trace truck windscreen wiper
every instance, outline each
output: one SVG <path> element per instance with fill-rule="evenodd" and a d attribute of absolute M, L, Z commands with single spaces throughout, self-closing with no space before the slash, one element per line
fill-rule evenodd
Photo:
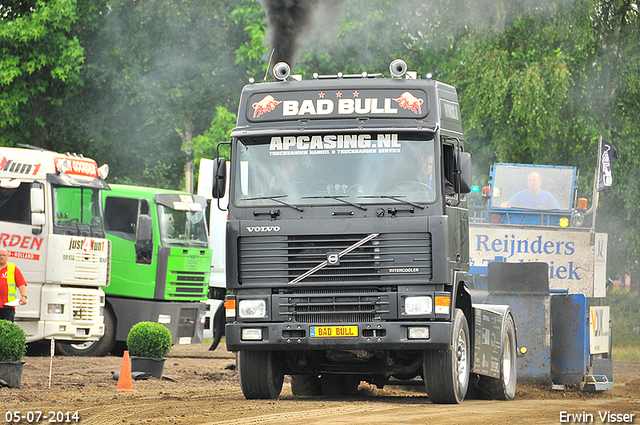
<path fill-rule="evenodd" d="M 422 209 L 426 208 L 425 207 L 424 205 L 412 203 L 412 202 L 402 199 L 400 199 L 404 197 L 403 195 L 399 196 L 391 195 L 368 195 L 364 196 L 360 196 L 357 198 L 378 198 L 391 199 L 408 205 Z"/>
<path fill-rule="evenodd" d="M 243 198 L 239 199 L 242 201 L 261 200 L 273 200 L 281 204 L 294 209 L 301 212 L 303 211 L 303 209 L 299 207 L 285 202 L 280 200 L 279 198 L 284 198 L 288 196 L 289 195 L 283 195 L 267 196 L 255 197 L 247 198 Z"/>
<path fill-rule="evenodd" d="M 300 198 L 305 199 L 334 199 L 344 203 L 366 211 L 367 209 L 365 206 L 358 204 L 353 203 L 349 201 L 343 199 L 341 198 L 349 197 L 346 195 L 321 195 L 317 196 L 303 196 Z"/>

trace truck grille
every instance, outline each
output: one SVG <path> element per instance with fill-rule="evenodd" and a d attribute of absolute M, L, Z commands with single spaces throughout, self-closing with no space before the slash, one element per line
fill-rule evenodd
<path fill-rule="evenodd" d="M 297 285 L 301 285 L 313 283 L 326 285 L 346 283 L 357 286 L 362 285 L 398 283 L 426 283 L 432 276 L 431 249 L 431 235 L 427 233 L 389 233 L 378 236 L 340 258 L 339 263 L 322 268 L 300 281 Z M 258 236 L 241 237 L 238 242 L 239 284 L 256 286 L 280 284 L 287 284 L 311 269 L 326 261 L 330 254 L 336 254 L 365 238 L 367 234 L 338 234 L 334 235 Z"/>
<path fill-rule="evenodd" d="M 207 276 L 208 272 L 200 272 L 174 271 L 168 275 L 167 290 L 167 296 L 171 299 L 191 299 L 198 298 L 205 299 L 208 292 L 208 283 Z"/>
<path fill-rule="evenodd" d="M 71 292 L 71 298 L 72 318 L 73 322 L 82 321 L 88 321 L 95 322 L 99 316 L 100 302 L 99 296 L 93 294 L 76 292 Z"/>
<path fill-rule="evenodd" d="M 390 308 L 397 303 L 391 301 L 391 297 L 395 297 L 395 293 L 391 293 L 389 289 L 377 288 L 361 288 L 360 290 L 346 289 L 342 291 L 321 290 L 315 291 L 294 290 L 290 293 L 274 295 L 280 320 L 289 322 L 308 323 L 353 323 L 387 319 L 391 316 Z"/>

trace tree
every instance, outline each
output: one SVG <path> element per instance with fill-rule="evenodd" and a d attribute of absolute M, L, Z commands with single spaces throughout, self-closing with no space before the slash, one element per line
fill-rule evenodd
<path fill-rule="evenodd" d="M 184 175 L 184 166 L 193 153 L 192 139 L 208 129 L 217 107 L 235 108 L 245 74 L 236 67 L 236 51 L 249 37 L 234 14 L 235 7 L 246 7 L 246 1 L 239 4 L 227 2 L 189 1 L 164 2 L 153 0 L 143 2 L 128 0 L 113 0 L 96 37 L 88 41 L 84 90 L 64 105 L 64 114 L 80 113 L 80 117 L 73 120 L 84 133 L 88 149 L 103 162 L 111 164 L 112 181 L 163 187 L 179 188 Z"/>
<path fill-rule="evenodd" d="M 96 0 L 78 5 L 77 0 L 13 1 L 0 3 L 0 130 L 0 143 L 7 145 L 26 143 L 55 149 L 55 144 L 48 138 L 46 124 L 50 112 L 67 99 L 70 92 L 82 82 L 81 74 L 85 53 L 79 39 L 78 22 L 82 22 L 82 31 L 89 32 L 95 28 L 95 14 L 105 2 Z"/>

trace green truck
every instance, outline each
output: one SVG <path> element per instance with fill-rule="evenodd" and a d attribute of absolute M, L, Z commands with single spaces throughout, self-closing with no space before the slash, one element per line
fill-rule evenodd
<path fill-rule="evenodd" d="M 105 323 L 105 334 L 99 341 L 60 345 L 58 350 L 67 355 L 94 356 L 108 355 L 115 347 L 119 352 L 123 349 L 131 326 L 141 321 L 151 321 L 163 324 L 171 331 L 174 344 L 201 343 L 203 338 L 204 317 L 206 305 L 200 301 L 207 299 L 209 287 L 209 276 L 212 252 L 209 248 L 205 212 L 206 200 L 202 197 L 178 191 L 125 185 L 110 184 L 111 191 L 103 191 L 102 198 L 106 236 L 111 242 L 112 252 L 110 285 L 104 288 L 106 299 L 104 311 Z"/>

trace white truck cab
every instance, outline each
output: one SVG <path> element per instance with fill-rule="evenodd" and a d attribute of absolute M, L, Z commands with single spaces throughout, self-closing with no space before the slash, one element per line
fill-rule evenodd
<path fill-rule="evenodd" d="M 108 285 L 111 247 L 110 243 L 104 236 L 100 191 L 109 188 L 104 180 L 108 171 L 107 165 L 99 168 L 94 160 L 79 155 L 58 153 L 37 148 L 32 149 L 0 147 L 0 245 L 9 251 L 9 261 L 17 265 L 27 281 L 28 304 L 17 306 L 15 320 L 27 333 L 27 343 L 45 339 L 74 342 L 95 341 L 104 334 L 104 313 L 105 294 L 101 287 Z"/>

